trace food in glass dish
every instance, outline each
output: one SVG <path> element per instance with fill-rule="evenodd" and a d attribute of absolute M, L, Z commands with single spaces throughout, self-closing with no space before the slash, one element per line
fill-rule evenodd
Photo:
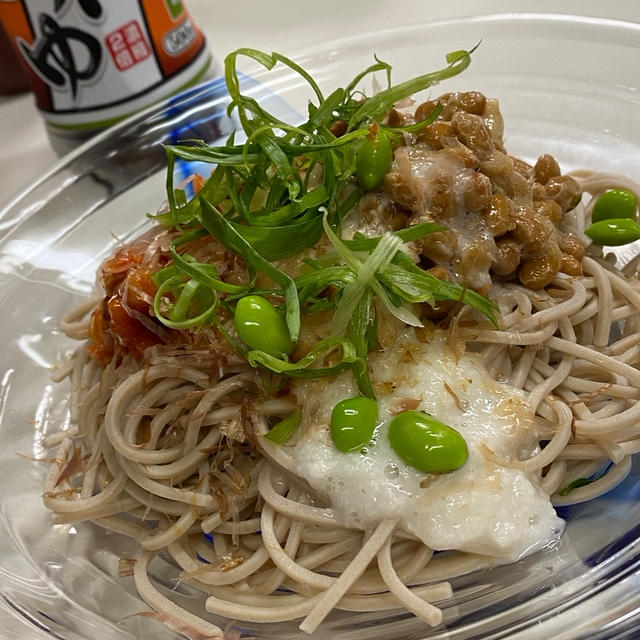
<path fill-rule="evenodd" d="M 71 428 L 47 438 L 49 446 L 59 446 L 43 495 L 56 524 L 89 520 L 139 541 L 141 549 L 132 569 L 139 595 L 167 621 L 193 637 L 224 637 L 223 629 L 172 602 L 149 578 L 148 569 L 157 554 L 168 554 L 182 570 L 181 580 L 207 593 L 206 611 L 234 620 L 261 622 L 300 620 L 300 629 L 312 633 L 332 609 L 371 611 L 404 608 L 434 626 L 442 622 L 441 604 L 453 595 L 448 578 L 517 559 L 555 544 L 564 527 L 553 506 L 593 499 L 623 481 L 640 446 L 636 437 L 640 293 L 635 260 L 618 270 L 600 246 L 634 240 L 639 186 L 626 178 L 583 171 L 564 176 L 555 158 L 543 154 L 531 165 L 506 153 L 499 103 L 476 91 L 449 93 L 424 101 L 411 96 L 465 69 L 471 52 L 451 52 L 444 69 L 365 95 L 358 90 L 370 73 L 391 71 L 379 59 L 349 84 L 325 96 L 308 73 L 284 56 L 242 49 L 226 58 L 228 93 L 247 140 L 216 147 L 195 143 L 168 147 L 167 205 L 145 234 L 118 248 L 100 267 L 101 296 L 67 315 L 61 327 L 82 342 L 65 371 L 71 380 Z M 241 92 L 235 68 L 238 55 L 248 55 L 269 68 L 281 61 L 308 81 L 314 94 L 303 124 L 283 123 Z M 175 159 L 212 163 L 210 177 L 192 177 L 193 199 L 172 182 Z"/>

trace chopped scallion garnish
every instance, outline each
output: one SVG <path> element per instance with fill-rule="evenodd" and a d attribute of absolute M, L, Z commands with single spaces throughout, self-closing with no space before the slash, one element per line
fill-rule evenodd
<path fill-rule="evenodd" d="M 302 413 L 299 409 L 294 412 L 273 426 L 264 436 L 266 438 L 277 444 L 282 444 L 288 440 L 297 428 L 301 421 Z"/>
<path fill-rule="evenodd" d="M 225 74 L 230 99 L 229 112 L 235 111 L 246 137 L 245 144 L 237 144 L 233 133 L 223 146 L 210 146 L 202 142 L 167 146 L 168 167 L 167 188 L 169 210 L 155 217 L 157 221 L 182 232 L 170 246 L 172 262 L 152 276 L 158 288 L 153 307 L 160 322 L 173 329 L 192 329 L 212 323 L 251 364 L 286 376 L 303 377 L 329 376 L 350 367 L 362 394 L 373 397 L 366 356 L 377 342 L 377 309 L 384 307 L 407 325 L 422 326 L 411 304 L 444 300 L 466 303 L 495 323 L 495 305 L 487 298 L 449 282 L 444 282 L 417 266 L 402 249 L 402 245 L 446 228 L 434 223 L 423 223 L 373 238 L 357 233 L 351 238 L 342 238 L 342 220 L 372 185 L 357 184 L 357 152 L 373 132 L 395 142 L 402 133 L 413 133 L 437 119 L 443 108 L 439 103 L 427 119 L 404 127 L 388 127 L 383 120 L 395 103 L 463 71 L 469 65 L 471 52 L 459 51 L 447 55 L 447 67 L 392 86 L 390 65 L 378 59 L 343 88 L 338 88 L 326 97 L 314 79 L 295 62 L 278 53 L 267 54 L 253 49 L 239 49 L 226 57 Z M 291 362 L 285 352 L 277 356 L 242 345 L 223 325 L 239 299 L 247 295 L 265 296 L 284 318 L 291 341 L 295 346 L 301 330 L 301 315 L 332 310 L 331 335 L 314 343 L 305 356 Z M 269 70 L 280 62 L 301 76 L 313 93 L 305 123 L 287 123 L 267 111 L 253 98 L 242 93 L 236 66 L 238 57 L 249 57 Z M 245 283 L 223 281 L 215 266 L 199 259 L 191 246 L 210 236 L 243 260 L 249 274 Z M 184 190 L 173 188 L 173 168 L 176 158 L 209 163 L 216 167 L 196 197 L 187 202 Z M 387 87 L 368 99 L 357 87 L 366 77 L 378 71 L 386 72 Z M 324 234 L 333 250 L 310 257 L 306 251 L 317 244 Z M 273 262 L 298 257 L 298 269 L 282 269 Z"/>
<path fill-rule="evenodd" d="M 582 477 L 584 478 L 579 478 L 570 483 L 565 487 L 558 491 L 559 496 L 566 496 L 570 494 L 574 490 L 592 483 L 595 480 L 587 478 Z"/>

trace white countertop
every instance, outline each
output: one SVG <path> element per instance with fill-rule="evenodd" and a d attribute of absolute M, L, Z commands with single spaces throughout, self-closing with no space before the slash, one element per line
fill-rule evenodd
<path fill-rule="evenodd" d="M 615 0 L 608 2 L 597 0 L 449 0 L 437 3 L 425 0 L 325 0 L 321 3 L 298 0 L 272 0 L 268 2 L 253 0 L 234 0 L 230 2 L 219 2 L 215 0 L 185 0 L 197 22 L 207 35 L 212 52 L 219 61 L 230 51 L 243 45 L 269 51 L 276 50 L 289 54 L 307 46 L 350 35 L 402 25 L 482 14 L 509 13 L 548 13 L 575 14 L 640 22 L 640 2 L 636 0 Z M 0 97 L 0 138 L 3 142 L 0 157 L 0 203 L 18 193 L 58 160 L 47 138 L 45 128 L 29 93 L 14 97 Z"/>

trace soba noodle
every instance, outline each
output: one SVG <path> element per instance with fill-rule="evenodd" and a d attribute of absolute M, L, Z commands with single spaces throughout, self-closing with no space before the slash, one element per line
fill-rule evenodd
<path fill-rule="evenodd" d="M 139 541 L 142 549 L 133 571 L 137 589 L 149 605 L 210 637 L 222 637 L 222 630 L 184 610 L 158 592 L 147 576 L 148 565 L 159 551 L 166 551 L 183 570 L 183 580 L 207 593 L 206 610 L 228 618 L 256 622 L 280 622 L 305 617 L 301 629 L 312 632 L 333 607 L 347 611 L 382 611 L 402 606 L 433 626 L 443 617 L 435 604 L 451 596 L 450 578 L 489 566 L 487 557 L 459 553 L 432 557 L 433 551 L 387 520 L 372 531 L 348 530 L 335 520 L 332 510 L 309 497 L 309 488 L 288 473 L 287 453 L 278 445 L 263 440 L 264 456 L 246 445 L 219 446 L 231 421 L 248 420 L 257 435 L 267 433 L 269 417 L 286 415 L 292 408 L 289 401 L 266 397 L 256 371 L 239 359 L 223 361 L 213 353 L 177 348 L 151 348 L 143 365 L 128 356 L 103 368 L 90 359 L 84 345 L 73 354 L 71 409 L 78 432 L 65 434 L 46 482 L 44 499 L 57 524 L 88 520 Z M 557 276 L 548 290 L 530 291 L 517 284 L 501 284 L 492 295 L 501 308 L 502 328 L 465 336 L 470 348 L 480 350 L 493 376 L 525 391 L 530 405 L 549 427 L 549 443 L 527 460 L 497 460 L 500 465 L 534 471 L 555 506 L 594 499 L 620 483 L 629 472 L 632 454 L 640 452 L 640 349 L 640 289 L 633 264 L 621 272 L 598 255 L 584 260 L 585 277 Z M 620 184 L 640 194 L 640 185 L 608 175 L 580 172 L 583 190 L 597 193 Z M 87 335 L 87 312 L 93 308 L 94 300 L 63 318 L 62 326 L 71 337 L 82 339 Z M 78 451 L 87 457 L 79 487 L 60 477 Z M 557 490 L 602 468 L 609 460 L 614 464 L 598 479 L 563 496 Z M 147 421 L 149 440 L 141 447 L 138 433 Z M 225 487 L 234 499 L 217 499 Z M 213 534 L 213 547 L 202 535 Z"/>
<path fill-rule="evenodd" d="M 45 445 L 59 448 L 45 482 L 44 499 L 56 525 L 88 521 L 137 541 L 141 547 L 132 571 L 139 596 L 183 633 L 199 638 L 223 638 L 223 629 L 185 610 L 160 592 L 149 576 L 149 566 L 160 553 L 181 567 L 181 580 L 207 594 L 206 611 L 228 619 L 264 623 L 303 619 L 299 628 L 311 634 L 334 608 L 357 613 L 405 608 L 432 626 L 443 620 L 439 605 L 453 595 L 448 579 L 492 566 L 495 561 L 486 555 L 455 551 L 436 553 L 392 519 L 382 519 L 372 528 L 345 527 L 329 504 L 300 477 L 288 448 L 263 438 L 272 424 L 296 410 L 295 398 L 269 393 L 262 375 L 206 327 L 196 342 L 173 344 L 162 326 L 164 343 L 148 347 L 139 359 L 124 351 L 101 366 L 89 352 L 90 313 L 102 301 L 92 300 L 67 314 L 60 324 L 67 336 L 84 341 L 58 376 L 70 378 L 70 429 L 46 437 Z M 449 343 L 480 355 L 492 377 L 523 391 L 540 433 L 540 446 L 526 459 L 506 459 L 486 447 L 482 455 L 498 465 L 528 473 L 556 506 L 592 500 L 620 483 L 629 473 L 632 455 L 640 451 L 640 288 L 635 259 L 621 270 L 593 244 L 582 261 L 583 276 L 557 273 L 548 286 L 534 290 L 504 278 L 495 280 L 489 294 L 499 309 L 500 330 L 476 323 L 468 307 L 456 311 L 447 329 Z M 582 171 L 572 174 L 590 200 L 565 213 L 562 224 L 586 245 L 591 241 L 584 234 L 596 196 L 613 187 L 623 187 L 640 196 L 640 185 L 620 176 Z M 498 153 L 485 163 L 487 172 L 496 171 L 491 163 L 506 158 L 499 128 L 490 132 Z M 150 255 L 169 240 L 166 231 L 146 236 Z M 565 488 L 586 477 L 593 480 L 566 493 Z"/>

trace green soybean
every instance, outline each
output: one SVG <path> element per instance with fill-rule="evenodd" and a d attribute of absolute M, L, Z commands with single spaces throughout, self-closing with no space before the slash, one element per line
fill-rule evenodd
<path fill-rule="evenodd" d="M 393 156 L 392 146 L 388 135 L 383 132 L 374 124 L 358 149 L 356 156 L 356 176 L 361 186 L 367 191 L 378 190 L 390 168 Z"/>
<path fill-rule="evenodd" d="M 635 219 L 638 204 L 636 196 L 631 192 L 625 189 L 612 189 L 599 196 L 594 205 L 592 212 L 592 221 L 593 223 L 608 219 L 617 219 L 626 218 Z"/>
<path fill-rule="evenodd" d="M 343 400 L 336 404 L 332 412 L 330 425 L 332 438 L 337 449 L 345 453 L 360 450 L 371 441 L 378 417 L 378 407 L 376 401 L 364 396 L 357 396 Z"/>
<path fill-rule="evenodd" d="M 234 312 L 234 325 L 238 336 L 246 343 L 249 348 L 262 351 L 275 357 L 281 358 L 290 354 L 294 346 L 284 319 L 271 302 L 258 295 L 250 295 L 239 299 Z"/>
<path fill-rule="evenodd" d="M 640 239 L 640 226 L 635 220 L 627 218 L 616 218 L 602 220 L 594 223 L 587 228 L 585 232 L 597 245 L 616 246 L 627 244 Z"/>
<path fill-rule="evenodd" d="M 421 471 L 429 473 L 443 473 L 452 471 L 463 466 L 468 459 L 468 452 L 465 440 L 460 433 L 426 413 L 418 411 L 405 411 L 394 417 L 389 426 L 388 438 L 392 447 L 398 456 L 407 464 Z"/>

